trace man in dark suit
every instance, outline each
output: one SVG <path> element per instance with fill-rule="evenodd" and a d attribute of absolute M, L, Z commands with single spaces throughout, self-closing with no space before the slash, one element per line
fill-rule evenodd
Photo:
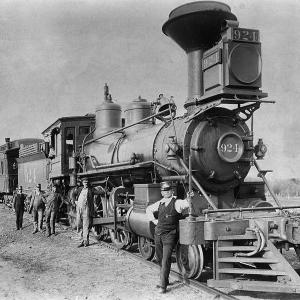
<path fill-rule="evenodd" d="M 17 188 L 17 195 L 16 193 L 13 199 L 13 206 L 16 216 L 16 230 L 18 230 L 22 229 L 23 218 L 25 201 L 26 197 L 22 192 L 22 186 L 19 186 L 18 190 Z"/>
<path fill-rule="evenodd" d="M 179 221 L 182 217 L 182 212 L 189 207 L 188 199 L 181 200 L 176 198 L 173 194 L 172 185 L 168 182 L 163 182 L 161 185 L 161 193 L 163 198 L 146 208 L 146 213 L 150 221 L 157 225 L 155 228 L 155 251 L 160 267 L 160 282 L 158 286 L 160 293 L 166 293 L 166 289 L 169 282 L 169 276 L 171 265 L 171 257 L 178 240 L 178 231 Z M 154 216 L 154 212 L 158 212 L 158 220 Z"/>

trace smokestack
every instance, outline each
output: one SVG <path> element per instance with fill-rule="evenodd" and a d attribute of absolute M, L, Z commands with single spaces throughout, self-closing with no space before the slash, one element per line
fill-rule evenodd
<path fill-rule="evenodd" d="M 186 4 L 175 8 L 169 15 L 169 19 L 165 23 L 162 28 L 163 33 L 171 38 L 187 53 L 188 59 L 188 96 L 184 106 L 186 108 L 193 105 L 196 99 L 199 99 L 203 94 L 203 86 L 202 69 L 201 65 L 203 56 L 203 52 L 214 46 L 221 39 L 221 31 L 223 20 L 237 20 L 236 16 L 232 14 L 229 6 L 223 3 L 214 1 L 199 1 Z"/>

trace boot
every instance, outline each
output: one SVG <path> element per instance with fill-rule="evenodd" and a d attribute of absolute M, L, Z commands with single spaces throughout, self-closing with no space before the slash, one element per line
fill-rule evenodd
<path fill-rule="evenodd" d="M 38 232 L 37 227 L 36 223 L 35 225 L 34 223 L 34 229 L 32 233 L 33 234 L 37 233 Z"/>
<path fill-rule="evenodd" d="M 159 290 L 160 295 L 161 294 L 165 294 L 166 292 L 166 287 L 161 287 Z"/>
<path fill-rule="evenodd" d="M 83 241 L 76 247 L 80 248 L 78 247 L 83 247 L 84 246 L 84 242 Z"/>

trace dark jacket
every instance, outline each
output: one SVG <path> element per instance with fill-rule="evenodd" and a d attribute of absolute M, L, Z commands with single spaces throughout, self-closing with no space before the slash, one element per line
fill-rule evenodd
<path fill-rule="evenodd" d="M 55 193 L 52 191 L 45 195 L 45 199 L 44 201 L 46 206 L 46 210 L 56 212 L 58 212 L 58 210 L 60 206 L 62 203 L 62 198 L 60 194 L 60 193 L 55 192 Z"/>
<path fill-rule="evenodd" d="M 16 211 L 24 211 L 25 204 L 25 200 L 26 198 L 25 194 L 15 194 L 15 195 L 13 199 L 13 206 Z"/>

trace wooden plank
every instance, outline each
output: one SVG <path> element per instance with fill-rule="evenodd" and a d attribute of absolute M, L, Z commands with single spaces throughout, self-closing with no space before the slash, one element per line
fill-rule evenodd
<path fill-rule="evenodd" d="M 256 249 L 258 247 L 252 246 L 230 246 L 226 247 L 228 246 L 224 246 L 222 247 L 218 247 L 218 251 L 221 252 L 226 251 L 230 251 L 235 252 L 235 251 L 239 252 L 248 251 L 252 251 Z"/>
<path fill-rule="evenodd" d="M 93 225 L 98 225 L 113 224 L 114 222 L 114 217 L 108 217 L 106 218 L 93 218 Z M 117 222 L 124 222 L 125 220 L 125 216 L 123 217 L 117 217 Z"/>
<path fill-rule="evenodd" d="M 257 281 L 239 281 L 233 280 L 214 280 L 210 279 L 209 281 L 208 279 L 208 286 L 216 288 L 229 288 L 234 290 L 255 291 L 269 292 L 274 293 L 274 292 L 285 293 L 299 293 L 300 291 L 300 286 L 298 285 L 286 284 L 282 284 L 277 282 Z"/>
<path fill-rule="evenodd" d="M 279 271 L 260 269 L 254 269 L 236 268 L 225 268 L 223 269 L 218 269 L 219 273 L 239 274 L 251 274 L 255 275 L 272 276 L 279 276 L 288 275 L 286 272 L 277 270 Z"/>
<path fill-rule="evenodd" d="M 273 259 L 271 258 L 253 257 L 228 257 L 226 258 L 219 258 L 218 261 L 221 262 L 241 262 L 258 263 L 266 263 L 270 264 L 274 263 L 278 263 L 278 262 L 274 257 Z"/>

